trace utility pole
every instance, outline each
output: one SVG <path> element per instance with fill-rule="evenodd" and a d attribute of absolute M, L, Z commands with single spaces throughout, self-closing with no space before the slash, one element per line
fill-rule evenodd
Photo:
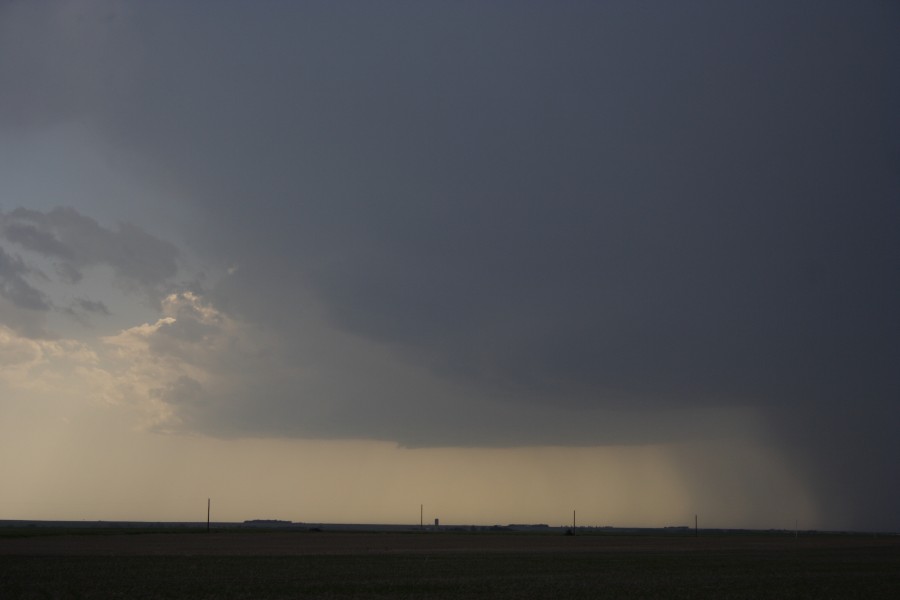
<path fill-rule="evenodd" d="M 210 512 L 211 500 L 212 499 L 208 498 L 207 515 L 207 533 L 211 532 L 210 531 Z"/>
<path fill-rule="evenodd" d="M 420 528 L 421 530 L 424 526 L 423 519 L 423 504 L 420 504 Z"/>
<path fill-rule="evenodd" d="M 695 537 L 699 537 L 698 522 L 698 516 L 699 515 L 695 514 Z"/>

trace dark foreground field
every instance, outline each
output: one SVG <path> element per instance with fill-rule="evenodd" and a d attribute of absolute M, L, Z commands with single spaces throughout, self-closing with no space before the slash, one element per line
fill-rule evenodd
<path fill-rule="evenodd" d="M 573 598 L 900 598 L 900 538 L 850 535 L 794 537 L 777 535 L 664 536 L 568 536 L 525 534 L 276 532 L 215 532 L 207 533 L 142 533 L 33 535 L 0 537 L 0 598 Z"/>

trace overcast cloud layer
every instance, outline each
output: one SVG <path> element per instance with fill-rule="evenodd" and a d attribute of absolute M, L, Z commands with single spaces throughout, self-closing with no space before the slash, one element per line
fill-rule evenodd
<path fill-rule="evenodd" d="M 815 484 L 823 512 L 849 527 L 898 527 L 900 361 L 900 9 L 890 2 L 390 3 L 19 2 L 0 7 L 0 134 L 11 144 L 48 131 L 69 132 L 158 199 L 160 220 L 141 224 L 145 210 L 125 196 L 115 210 L 136 221 L 103 226 L 98 204 L 57 197 L 58 209 L 35 209 L 13 196 L 0 198 L 0 317 L 22 337 L 38 339 L 49 335 L 33 315 L 56 309 L 100 321 L 111 312 L 100 296 L 59 305 L 46 282 L 76 284 L 86 269 L 108 267 L 117 286 L 160 308 L 155 319 L 105 336 L 99 347 L 149 406 L 155 428 L 213 434 L 377 438 L 414 446 L 650 443 L 713 436 L 761 435 Z M 179 259 L 188 252 L 199 257 L 204 274 L 179 274 Z M 27 257 L 54 265 L 42 272 Z"/>

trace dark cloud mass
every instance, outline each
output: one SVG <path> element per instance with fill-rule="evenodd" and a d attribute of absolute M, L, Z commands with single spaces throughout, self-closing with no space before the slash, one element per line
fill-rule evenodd
<path fill-rule="evenodd" d="M 431 379 L 436 387 L 408 387 L 341 359 L 320 372 L 357 381 L 316 387 L 316 399 L 298 399 L 284 388 L 243 401 L 233 397 L 217 405 L 200 383 L 186 377 L 158 393 L 196 414 L 221 406 L 222 429 L 311 433 L 318 422 L 327 435 L 390 437 L 404 443 L 496 444 L 569 443 L 567 424 L 598 408 L 622 415 L 627 428 L 579 422 L 577 443 L 663 439 L 696 412 L 730 407 L 760 411 L 772 440 L 821 491 L 823 511 L 849 526 L 900 526 L 894 508 L 900 500 L 897 423 L 900 389 L 900 102 L 898 6 L 886 2 L 640 3 L 323 3 L 269 4 L 117 3 L 67 12 L 32 41 L 5 27 L 0 45 L 2 86 L 4 126 L 12 129 L 77 118 L 89 123 L 119 166 L 182 202 L 195 252 L 237 270 L 208 294 L 218 309 L 278 333 L 286 356 L 309 359 L 306 315 L 314 304 L 337 330 L 370 343 Z M 104 261 L 136 286 L 151 287 L 175 273 L 175 250 L 133 227 L 112 232 L 67 208 L 45 213 L 19 208 L 4 216 L 5 239 L 55 259 L 73 281 L 85 265 Z M 17 4 L 2 9 L 23 23 L 43 22 L 46 9 Z M 306 411 L 308 401 L 332 408 Z M 201 335 L 175 328 L 166 335 Z"/>

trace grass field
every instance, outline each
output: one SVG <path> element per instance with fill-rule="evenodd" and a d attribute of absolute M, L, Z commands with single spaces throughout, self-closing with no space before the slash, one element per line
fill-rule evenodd
<path fill-rule="evenodd" d="M 797 538 L 781 535 L 664 536 L 569 536 L 526 534 L 284 532 L 144 533 L 109 533 L 94 535 L 80 533 L 0 536 L 0 598 L 595 598 L 900 598 L 900 538 L 846 535 L 819 535 Z"/>

